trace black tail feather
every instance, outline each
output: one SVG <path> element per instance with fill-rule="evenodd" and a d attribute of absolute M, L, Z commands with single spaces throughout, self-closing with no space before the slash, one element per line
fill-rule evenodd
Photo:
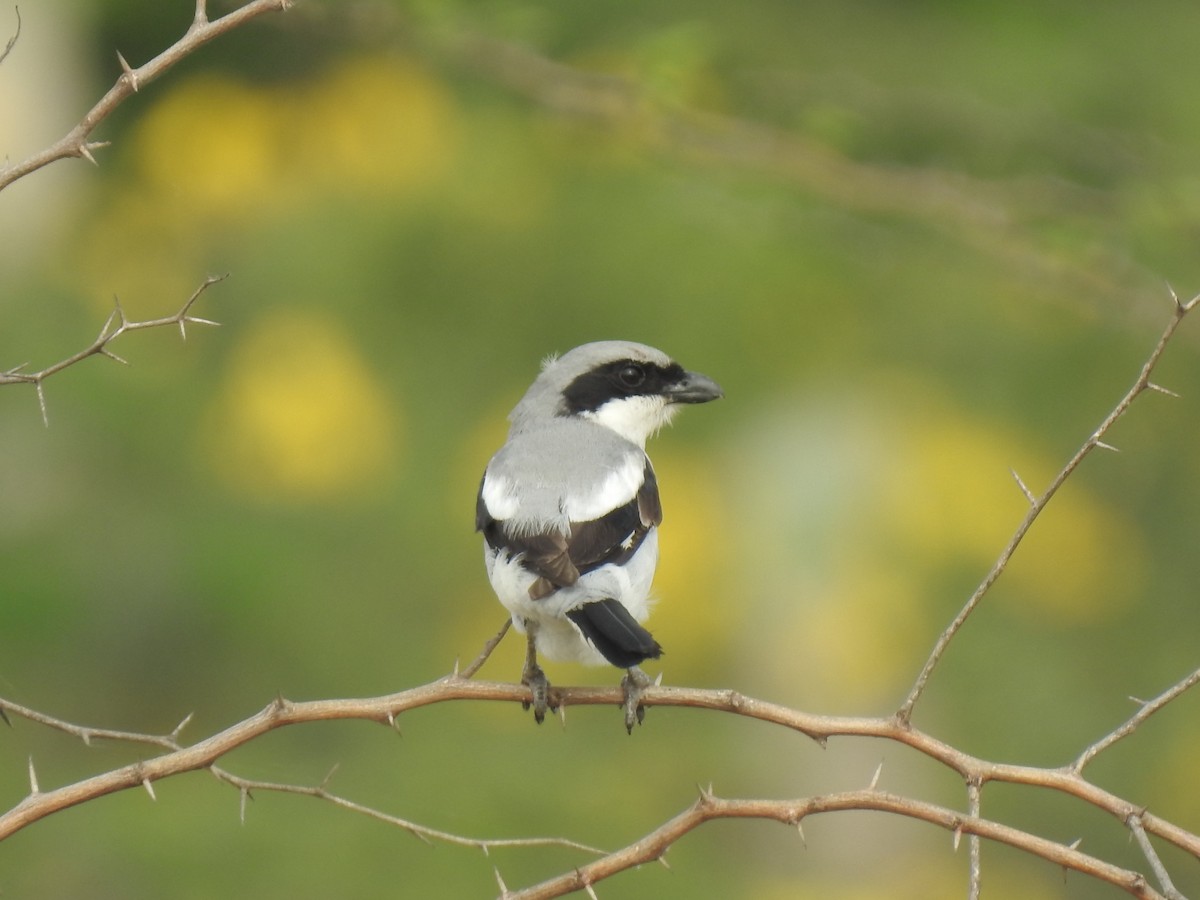
<path fill-rule="evenodd" d="M 588 603 L 567 612 L 568 617 L 582 632 L 585 637 L 612 665 L 622 668 L 632 667 L 649 658 L 658 658 L 663 650 L 650 633 L 638 623 L 621 603 L 613 598 Z"/>

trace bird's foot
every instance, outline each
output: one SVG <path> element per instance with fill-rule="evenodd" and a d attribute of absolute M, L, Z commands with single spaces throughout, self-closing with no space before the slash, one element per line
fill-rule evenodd
<path fill-rule="evenodd" d="M 635 666 L 628 669 L 626 674 L 621 681 L 621 686 L 624 696 L 624 700 L 621 706 L 624 712 L 624 720 L 627 731 L 631 735 L 635 725 L 642 724 L 645 714 L 645 708 L 641 701 L 641 697 L 645 688 L 651 685 L 651 679 L 639 668 Z"/>
<path fill-rule="evenodd" d="M 534 662 L 527 662 L 523 670 L 521 682 L 529 688 L 531 693 L 531 700 L 522 702 L 523 709 L 528 710 L 532 705 L 535 721 L 539 724 L 543 723 L 547 710 L 556 710 L 557 706 L 552 706 L 550 702 L 550 684 L 541 667 Z"/>

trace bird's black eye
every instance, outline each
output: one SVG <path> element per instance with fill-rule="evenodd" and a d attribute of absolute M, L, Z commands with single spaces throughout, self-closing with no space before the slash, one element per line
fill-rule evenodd
<path fill-rule="evenodd" d="M 642 366 L 634 364 L 627 364 L 618 371 L 617 375 L 622 385 L 628 388 L 636 388 L 643 384 L 646 378 L 646 373 Z"/>

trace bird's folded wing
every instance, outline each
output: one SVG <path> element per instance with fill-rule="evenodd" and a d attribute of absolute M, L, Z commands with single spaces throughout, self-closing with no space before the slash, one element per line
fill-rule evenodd
<path fill-rule="evenodd" d="M 642 465 L 636 487 L 618 501 L 618 505 L 592 519 L 581 521 L 569 519 L 552 525 L 553 517 L 545 514 L 544 521 L 517 516 L 501 517 L 496 512 L 506 512 L 515 505 L 507 497 L 520 491 L 520 486 L 497 488 L 507 476 L 489 471 L 484 478 L 477 501 L 476 525 L 491 548 L 504 550 L 514 556 L 521 554 L 522 565 L 539 577 L 530 588 L 530 598 L 540 599 L 558 588 L 574 584 L 581 575 L 608 563 L 623 564 L 637 551 L 649 530 L 661 521 L 662 515 L 656 478 L 649 460 L 641 455 Z M 574 507 L 581 509 L 598 509 L 597 498 L 582 496 L 567 497 L 564 489 L 558 504 L 559 509 Z M 616 496 L 610 476 L 592 490 L 605 494 L 610 504 Z M 621 481 L 628 483 L 633 480 L 623 474 Z M 546 487 L 544 482 L 539 487 L 544 494 Z"/>

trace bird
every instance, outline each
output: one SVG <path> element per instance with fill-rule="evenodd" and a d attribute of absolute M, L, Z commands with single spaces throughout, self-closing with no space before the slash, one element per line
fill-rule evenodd
<path fill-rule="evenodd" d="M 630 734 L 645 716 L 640 697 L 650 681 L 638 664 L 662 656 L 662 647 L 642 624 L 649 617 L 651 585 L 658 558 L 658 529 L 663 517 L 656 474 L 644 448 L 648 439 L 669 422 L 683 405 L 705 403 L 724 396 L 721 387 L 708 376 L 688 370 L 659 349 L 629 341 L 607 340 L 583 344 L 557 357 L 547 358 L 533 383 L 510 413 L 508 439 L 487 464 L 476 500 L 476 530 L 482 533 L 485 566 L 491 586 L 510 615 L 514 630 L 526 636 L 526 653 L 521 682 L 529 688 L 535 721 L 540 724 L 551 706 L 550 684 L 537 658 L 625 668 L 621 681 L 625 728 Z"/>

